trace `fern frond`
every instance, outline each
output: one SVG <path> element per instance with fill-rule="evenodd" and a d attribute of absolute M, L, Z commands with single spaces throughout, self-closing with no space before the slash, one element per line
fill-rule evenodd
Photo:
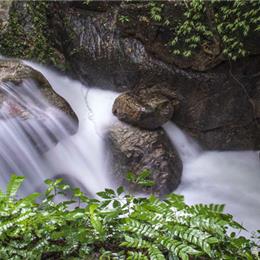
<path fill-rule="evenodd" d="M 221 241 L 217 238 L 206 232 L 204 232 L 196 228 L 189 227 L 183 226 L 178 226 L 174 225 L 171 230 L 171 234 L 180 239 L 196 246 L 200 248 L 205 252 L 210 255 L 211 249 L 210 244 L 212 244 L 220 242 Z"/>
<path fill-rule="evenodd" d="M 179 257 L 183 260 L 189 259 L 188 255 L 198 255 L 202 253 L 191 246 L 181 241 L 176 240 L 169 237 L 164 236 L 160 236 L 157 242 L 161 244 L 164 247 L 170 252 L 174 255 Z"/>
<path fill-rule="evenodd" d="M 153 245 L 152 246 L 148 248 L 148 253 L 150 258 L 148 259 L 153 260 L 164 260 L 166 259 L 162 252 L 161 252 L 157 246 Z"/>
<path fill-rule="evenodd" d="M 19 189 L 24 180 L 24 177 L 20 176 L 12 175 L 8 184 L 7 185 L 6 193 L 6 197 L 11 198 L 9 197 L 14 197 Z"/>
<path fill-rule="evenodd" d="M 127 253 L 128 255 L 127 260 L 148 260 L 148 257 L 143 254 L 142 252 L 138 252 L 128 251 Z"/>
<path fill-rule="evenodd" d="M 125 241 L 120 244 L 120 246 L 125 246 L 131 248 L 143 249 L 148 248 L 150 247 L 150 243 L 147 241 L 139 237 L 133 237 L 126 235 L 124 235 Z"/>
<path fill-rule="evenodd" d="M 138 221 L 132 219 L 128 219 L 126 223 L 123 225 L 121 227 L 122 230 L 137 234 L 137 235 L 142 236 L 148 237 L 150 238 L 154 237 L 158 235 L 158 232 L 155 230 L 158 230 L 161 226 L 160 224 L 151 226 L 150 224 L 146 223 L 141 223 Z"/>
<path fill-rule="evenodd" d="M 192 227 L 196 227 L 203 231 L 207 232 L 215 236 L 217 235 L 218 237 L 223 239 L 225 235 L 226 230 L 225 227 L 228 223 L 222 219 L 206 218 L 202 216 L 195 216 L 189 219 L 189 225 Z"/>
<path fill-rule="evenodd" d="M 187 211 L 191 213 L 200 214 L 206 214 L 206 215 L 210 213 L 219 213 L 217 214 L 223 213 L 225 204 L 211 204 L 207 205 L 201 204 L 196 204 L 198 205 L 193 205 L 189 207 Z"/>

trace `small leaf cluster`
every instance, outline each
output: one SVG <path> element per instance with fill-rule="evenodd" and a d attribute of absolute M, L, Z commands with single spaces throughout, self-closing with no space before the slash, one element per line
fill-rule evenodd
<path fill-rule="evenodd" d="M 125 23 L 130 21 L 129 17 L 126 15 L 119 15 L 118 19 L 121 23 Z"/>
<path fill-rule="evenodd" d="M 151 259 L 155 260 L 172 259 L 233 259 L 257 259 L 257 249 L 254 253 L 251 248 L 257 248 L 256 243 L 234 233 L 229 234 L 226 229 L 231 228 L 238 230 L 243 228 L 233 220 L 232 216 L 223 213 L 224 205 L 196 205 L 190 206 L 186 205 L 183 196 L 172 194 L 163 199 L 159 199 L 152 195 L 147 198 L 138 198 L 126 193 L 121 186 L 117 190 L 107 189 L 98 193 L 99 199 L 88 198 L 80 189 L 70 187 L 60 179 L 54 180 L 46 180 L 47 187 L 44 194 L 34 193 L 22 198 L 17 198 L 17 193 L 24 179 L 23 177 L 12 175 L 5 192 L 0 191 L 0 259 L 108 259 Z"/>
<path fill-rule="evenodd" d="M 150 16 L 154 21 L 161 22 L 163 19 L 162 14 L 162 10 L 164 6 L 164 4 L 160 2 L 153 1 L 149 1 L 149 4 L 148 4 L 150 12 Z"/>
<path fill-rule="evenodd" d="M 131 172 L 128 172 L 126 178 L 128 181 L 129 182 L 134 184 L 139 185 L 143 187 L 150 187 L 155 186 L 156 182 L 151 179 L 151 172 L 147 169 L 145 169 L 137 175 Z"/>

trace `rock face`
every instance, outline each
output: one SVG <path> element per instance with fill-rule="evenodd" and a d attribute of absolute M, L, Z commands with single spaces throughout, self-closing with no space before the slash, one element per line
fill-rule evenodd
<path fill-rule="evenodd" d="M 119 184 L 125 184 L 130 190 L 146 192 L 150 192 L 152 191 L 160 194 L 160 195 L 168 193 L 174 190 L 179 184 L 181 180 L 181 175 L 182 165 L 180 160 L 173 148 L 163 129 L 161 129 L 154 131 L 143 130 L 120 122 L 112 126 L 108 134 L 108 142 L 112 151 L 114 170 Z M 150 170 L 152 178 L 156 183 L 155 187 L 145 189 L 129 183 L 125 180 L 124 176 L 130 171 L 137 175 L 145 169 Z"/>
<path fill-rule="evenodd" d="M 158 85 L 150 88 L 139 88 L 135 91 L 129 91 L 124 93 L 117 97 L 113 105 L 113 109 L 112 110 L 113 114 L 117 116 L 119 120 L 141 128 L 148 129 L 155 129 L 161 126 L 165 123 L 172 118 L 174 112 L 174 108 L 178 103 L 177 98 L 174 92 L 168 89 L 163 87 L 162 85 Z"/>
<path fill-rule="evenodd" d="M 166 81 L 171 87 L 172 92 L 177 94 L 180 102 L 178 112 L 174 114 L 173 119 L 176 124 L 197 139 L 204 148 L 209 149 L 239 150 L 244 149 L 260 149 L 259 124 L 259 117 L 256 112 L 255 99 L 260 95 L 258 86 L 260 78 L 259 70 L 260 66 L 260 56 L 258 55 L 230 63 L 223 60 L 219 53 L 217 46 L 211 48 L 214 54 L 202 51 L 195 56 L 193 60 L 173 57 L 169 48 L 165 46 L 172 36 L 172 32 L 166 28 L 153 22 L 149 17 L 147 5 L 143 4 L 122 4 L 118 2 L 104 3 L 94 2 L 88 6 L 74 1 L 65 3 L 53 2 L 50 10 L 52 14 L 49 22 L 53 32 L 51 40 L 59 51 L 66 57 L 66 61 L 70 66 L 70 73 L 82 81 L 103 88 L 108 88 L 120 91 L 132 90 L 144 85 L 148 88 Z M 255 35 L 249 44 L 256 55 L 260 51 L 258 43 L 259 36 Z M 169 15 L 178 16 L 179 10 L 169 4 Z M 131 22 L 121 22 L 119 16 L 127 16 Z"/>
<path fill-rule="evenodd" d="M 64 112 L 70 116 L 76 119 L 76 115 L 75 114 L 66 101 L 57 94 L 54 91 L 44 76 L 39 72 L 24 64 L 17 60 L 0 60 L 0 83 L 10 82 L 11 83 L 18 87 L 25 80 L 33 80 L 39 85 L 41 92 L 50 104 Z M 21 116 L 26 114 L 19 107 L 13 107 L 11 103 L 13 113 L 10 114 Z M 2 91 L 0 91 L 0 99 L 2 104 L 6 94 Z"/>
<path fill-rule="evenodd" d="M 260 127 L 259 114 L 256 113 L 259 106 L 259 92 L 260 76 L 259 72 L 260 64 L 260 57 L 253 59 L 249 58 L 236 63 L 236 66 L 226 64 L 216 68 L 212 74 L 208 73 L 211 77 L 204 81 L 198 80 L 199 81 L 190 80 L 175 90 L 181 102 L 180 108 L 174 116 L 174 121 L 179 126 L 186 129 L 191 134 L 206 148 L 210 149 L 233 150 L 253 149 L 260 150 L 260 137 L 259 133 Z M 217 82 L 217 75 L 219 77 Z"/>
<path fill-rule="evenodd" d="M 81 81 L 90 85 L 121 91 L 132 90 L 144 85 L 148 88 L 165 81 L 171 86 L 172 92 L 177 94 L 180 104 L 178 111 L 173 117 L 174 122 L 193 136 L 207 149 L 235 150 L 252 149 L 260 149 L 259 120 L 260 49 L 259 36 L 256 32 L 247 43 L 253 55 L 249 57 L 236 62 L 226 62 L 220 54 L 220 47 L 218 43 L 213 46 L 207 46 L 207 50 L 202 49 L 191 59 L 177 58 L 171 55 L 171 50 L 167 43 L 173 38 L 173 32 L 166 27 L 155 22 L 150 18 L 149 9 L 146 3 L 118 1 L 92 1 L 87 5 L 79 1 L 70 1 L 64 2 L 48 1 L 48 35 L 44 35 L 55 49 L 65 57 L 65 62 L 69 73 Z M 24 14 L 24 6 L 27 2 L 16 1 L 11 8 L 12 12 L 22 13 L 21 18 L 18 22 L 26 29 L 29 23 L 29 17 Z M 175 6 L 176 1 L 169 1 L 164 10 L 171 19 L 180 15 L 181 9 Z M 128 17 L 130 22 L 122 21 L 121 17 Z"/>

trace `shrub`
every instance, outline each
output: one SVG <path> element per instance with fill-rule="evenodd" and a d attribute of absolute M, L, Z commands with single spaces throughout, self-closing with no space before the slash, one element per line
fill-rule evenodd
<path fill-rule="evenodd" d="M 250 250 L 257 245 L 252 241 L 232 233 L 227 233 L 228 228 L 243 229 L 243 227 L 234 221 L 231 215 L 223 213 L 224 205 L 200 205 L 189 206 L 185 204 L 182 195 L 170 194 L 164 199 L 159 199 L 152 195 L 147 198 L 137 198 L 124 192 L 124 188 L 120 187 L 116 190 L 107 189 L 97 194 L 102 200 L 87 198 L 79 188 L 73 189 L 63 183 L 61 179 L 44 181 L 48 186 L 40 201 L 38 192 L 22 198 L 18 199 L 16 193 L 25 178 L 12 175 L 5 193 L 0 192 L 0 259 L 148 259 L 258 259 Z"/>

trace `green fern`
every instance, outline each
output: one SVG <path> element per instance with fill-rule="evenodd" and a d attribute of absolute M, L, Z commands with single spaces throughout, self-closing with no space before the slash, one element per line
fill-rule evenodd
<path fill-rule="evenodd" d="M 99 194 L 101 201 L 87 197 L 78 189 L 70 190 L 68 185 L 62 183 L 61 179 L 46 182 L 48 186 L 41 202 L 37 204 L 36 199 L 40 195 L 36 193 L 20 199 L 16 198 L 17 192 L 22 183 L 23 178 L 12 176 L 7 188 L 7 192 L 1 196 L 0 203 L 0 259 L 26 259 L 30 260 L 39 259 L 96 259 L 113 260 L 140 259 L 162 260 L 166 259 L 175 260 L 179 259 L 186 260 L 193 258 L 214 259 L 256 260 L 258 256 L 251 252 L 252 248 L 257 248 L 257 244 L 253 241 L 237 235 L 233 233 L 229 235 L 226 230 L 231 227 L 240 230 L 241 226 L 233 220 L 232 216 L 223 213 L 223 205 L 199 205 L 189 206 L 185 204 L 182 196 L 172 194 L 163 200 L 151 196 L 147 198 L 136 198 L 129 194 L 125 194 L 122 187 L 116 190 L 107 189 Z M 73 207 L 79 200 L 85 204 L 80 207 Z M 54 201 L 57 195 L 64 196 L 64 200 Z M 70 200 L 66 200 L 67 196 L 66 191 L 74 195 Z"/>
<path fill-rule="evenodd" d="M 7 186 L 6 192 L 6 196 L 9 198 L 10 198 L 14 197 L 22 184 L 24 180 L 24 177 L 20 176 L 12 175 L 11 176 L 10 180 Z"/>
<path fill-rule="evenodd" d="M 163 253 L 157 246 L 153 245 L 149 247 L 148 250 L 148 254 L 150 259 L 153 260 L 164 260 L 166 259 L 164 255 L 163 254 Z"/>
<path fill-rule="evenodd" d="M 128 255 L 127 260 L 148 260 L 148 257 L 143 254 L 142 252 L 136 252 L 131 251 L 127 252 Z"/>

